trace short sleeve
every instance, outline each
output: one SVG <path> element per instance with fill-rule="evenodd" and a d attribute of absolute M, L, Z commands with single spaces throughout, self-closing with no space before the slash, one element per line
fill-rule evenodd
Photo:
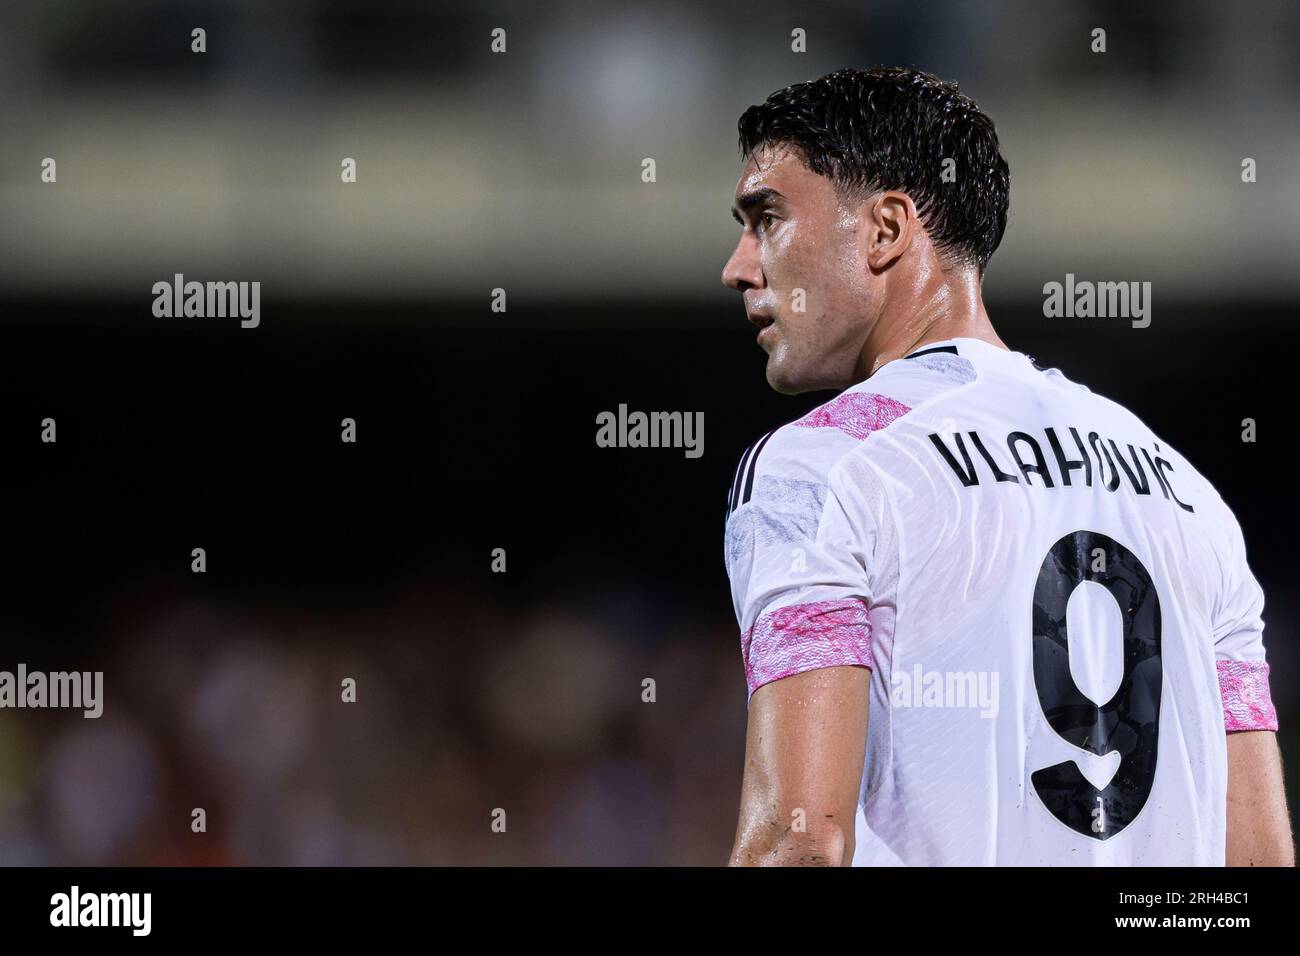
<path fill-rule="evenodd" d="M 1269 667 L 1265 658 L 1262 614 L 1265 597 L 1246 560 L 1244 540 L 1236 519 L 1229 514 L 1230 538 L 1223 565 L 1223 584 L 1215 604 L 1213 627 L 1216 667 L 1227 731 L 1277 730 L 1278 722 L 1269 687 Z"/>
<path fill-rule="evenodd" d="M 868 568 L 874 543 L 870 528 L 864 533 L 861 516 L 849 516 L 831 478 L 835 460 L 855 443 L 835 433 L 802 434 L 788 425 L 747 453 L 736 476 L 740 484 L 726 527 L 726 559 L 735 610 L 741 633 L 741 649 L 749 695 L 767 683 L 810 670 L 843 665 L 872 667 L 868 613 L 872 595 Z"/>

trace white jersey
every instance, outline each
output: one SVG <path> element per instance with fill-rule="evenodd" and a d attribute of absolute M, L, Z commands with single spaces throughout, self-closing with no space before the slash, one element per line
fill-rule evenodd
<path fill-rule="evenodd" d="M 871 668 L 870 710 L 854 865 L 1223 865 L 1225 857 L 1227 766 L 1225 732 L 1276 728 L 1262 638 L 1262 592 L 1248 567 L 1239 524 L 1209 482 L 1127 410 L 1019 354 L 972 339 L 953 339 L 885 364 L 867 380 L 752 445 L 740 462 L 729 501 L 725 550 L 749 691 L 798 672 L 850 664 Z"/>

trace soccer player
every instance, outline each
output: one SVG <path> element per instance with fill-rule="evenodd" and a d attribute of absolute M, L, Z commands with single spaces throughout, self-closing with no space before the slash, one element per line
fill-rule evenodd
<path fill-rule="evenodd" d="M 731 860 L 733 864 L 1149 865 L 1294 864 L 1262 635 L 1262 597 L 1233 514 L 1205 478 L 1129 411 L 1003 345 L 981 301 L 981 276 L 1006 227 L 1010 176 L 991 120 L 954 85 L 913 69 L 844 70 L 776 92 L 738 121 L 745 164 L 734 196 L 741 237 L 723 272 L 723 283 L 740 292 L 767 359 L 766 380 L 779 393 L 843 389 L 832 401 L 762 437 L 742 455 L 729 496 L 725 550 L 750 697 L 740 816 Z"/>

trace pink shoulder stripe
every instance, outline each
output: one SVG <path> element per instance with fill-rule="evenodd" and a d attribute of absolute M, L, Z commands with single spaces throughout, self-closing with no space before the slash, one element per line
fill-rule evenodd
<path fill-rule="evenodd" d="M 1233 661 L 1221 660 L 1216 662 L 1216 666 L 1227 732 L 1258 730 L 1278 730 L 1278 720 L 1269 689 L 1269 665 L 1262 661 Z"/>
<path fill-rule="evenodd" d="M 760 616 L 742 638 L 742 651 L 749 694 L 767 683 L 805 671 L 840 665 L 856 665 L 871 667 L 870 632 L 866 605 L 860 600 L 848 599 L 791 605 Z"/>
<path fill-rule="evenodd" d="M 909 406 L 881 394 L 858 392 L 846 392 L 827 403 L 815 409 L 792 424 L 796 427 L 805 428 L 834 427 L 858 440 L 864 440 L 873 432 L 884 428 L 898 418 L 910 411 Z"/>

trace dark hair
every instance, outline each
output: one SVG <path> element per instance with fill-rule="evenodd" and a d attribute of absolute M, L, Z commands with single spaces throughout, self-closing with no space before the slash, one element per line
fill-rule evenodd
<path fill-rule="evenodd" d="M 882 190 L 898 190 L 909 194 L 930 237 L 941 250 L 961 261 L 977 264 L 981 274 L 1005 232 L 1009 199 L 1009 167 L 1000 152 L 994 124 L 958 86 L 921 71 L 895 67 L 878 67 L 868 70 L 843 69 L 814 80 L 786 87 L 746 110 L 738 124 L 741 153 L 747 157 L 763 145 L 789 144 L 797 148 L 811 171 L 829 178 L 846 195 L 866 196 Z M 955 160 L 955 181 L 945 182 L 942 178 L 945 157 Z"/>

